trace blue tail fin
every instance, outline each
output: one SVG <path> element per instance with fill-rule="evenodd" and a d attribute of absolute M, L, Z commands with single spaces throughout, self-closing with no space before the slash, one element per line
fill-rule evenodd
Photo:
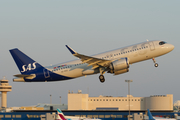
<path fill-rule="evenodd" d="M 42 66 L 32 59 L 16 48 L 11 50 L 10 51 L 10 52 L 13 58 L 19 69 L 22 75 L 23 74 L 29 74 L 34 73 L 37 69 L 42 68 L 43 68 Z"/>
<path fill-rule="evenodd" d="M 155 120 L 152 115 L 149 109 L 147 109 L 148 111 L 149 120 Z"/>

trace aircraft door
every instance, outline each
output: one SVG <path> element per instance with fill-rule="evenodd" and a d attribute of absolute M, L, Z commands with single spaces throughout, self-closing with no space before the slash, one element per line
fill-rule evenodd
<path fill-rule="evenodd" d="M 149 42 L 150 49 L 151 51 L 155 50 L 155 47 L 153 42 Z"/>
<path fill-rule="evenodd" d="M 49 71 L 46 69 L 43 70 L 45 78 L 49 78 L 50 76 Z"/>

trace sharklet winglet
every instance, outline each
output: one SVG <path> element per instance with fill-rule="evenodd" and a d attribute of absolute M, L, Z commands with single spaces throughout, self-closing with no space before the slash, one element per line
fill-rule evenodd
<path fill-rule="evenodd" d="M 76 53 L 72 48 L 67 45 L 66 46 L 68 49 L 72 54 L 76 54 Z"/>

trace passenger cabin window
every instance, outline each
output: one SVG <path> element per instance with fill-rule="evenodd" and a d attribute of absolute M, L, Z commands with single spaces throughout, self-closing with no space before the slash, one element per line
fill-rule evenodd
<path fill-rule="evenodd" d="M 158 45 L 162 45 L 167 43 L 163 41 L 162 41 L 158 43 L 160 44 Z"/>

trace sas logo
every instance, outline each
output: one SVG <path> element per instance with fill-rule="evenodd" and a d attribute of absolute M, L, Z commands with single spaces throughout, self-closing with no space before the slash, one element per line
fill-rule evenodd
<path fill-rule="evenodd" d="M 34 63 L 31 64 L 31 63 L 27 65 L 23 65 L 22 68 L 23 71 L 20 72 L 25 72 L 29 70 L 29 71 L 32 70 L 36 69 L 36 63 L 38 62 L 34 62 Z"/>

